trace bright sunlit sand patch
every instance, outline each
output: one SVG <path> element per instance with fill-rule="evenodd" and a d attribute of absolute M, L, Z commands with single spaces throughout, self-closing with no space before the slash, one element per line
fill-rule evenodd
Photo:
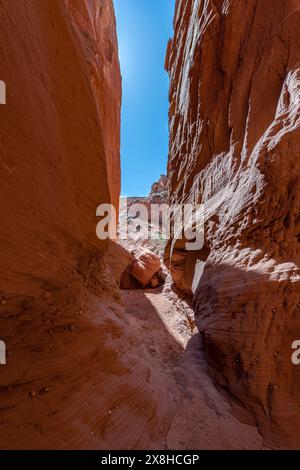
<path fill-rule="evenodd" d="M 186 324 L 183 324 L 183 318 L 179 315 L 174 315 L 174 306 L 165 296 L 157 294 L 145 293 L 146 297 L 156 311 L 158 316 L 163 324 L 165 328 L 172 338 L 184 349 L 185 349 L 191 335 L 187 334 L 187 329 Z"/>

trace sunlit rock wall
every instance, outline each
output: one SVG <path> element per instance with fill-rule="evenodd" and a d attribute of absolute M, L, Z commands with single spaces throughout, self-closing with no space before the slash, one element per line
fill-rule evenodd
<path fill-rule="evenodd" d="M 118 133 L 120 117 L 121 86 L 113 12 L 111 2 L 60 1 L 25 1 L 21 10 L 17 1 L 5 2 L 1 8 L 1 74 L 7 88 L 7 104 L 1 107 L 1 166 L 0 181 L 2 221 L 1 226 L 1 290 L 3 295 L 39 296 L 47 284 L 65 282 L 78 264 L 78 259 L 87 252 L 102 245 L 96 237 L 96 207 L 103 202 L 116 202 L 119 195 L 119 144 Z"/>
<path fill-rule="evenodd" d="M 1 214 L 0 235 L 0 340 L 6 343 L 6 365 L 0 365 L 0 449 L 104 449 L 157 448 L 163 442 L 162 433 L 167 428 L 165 405 L 168 395 L 162 388 L 162 378 L 150 368 L 151 359 L 126 316 L 117 283 L 128 262 L 128 254 L 115 244 L 98 240 L 96 236 L 96 208 L 102 203 L 117 203 L 119 195 L 119 141 L 121 86 L 114 14 L 111 0 L 11 0 L 0 2 L 0 78 L 6 83 L 7 103 L 1 106 L 0 193 Z"/>
<path fill-rule="evenodd" d="M 292 342 L 300 337 L 300 273 L 299 269 L 300 213 L 300 161 L 300 2 L 296 0 L 251 0 L 246 2 L 238 0 L 177 0 L 174 22 L 174 39 L 169 42 L 166 63 L 170 76 L 170 144 L 168 170 L 170 199 L 172 204 L 197 202 L 205 205 L 205 245 L 199 252 L 186 252 L 182 241 L 172 240 L 165 252 L 176 286 L 191 294 L 194 281 L 194 305 L 198 327 L 203 338 L 211 374 L 228 395 L 241 417 L 255 424 L 269 441 L 293 447 L 300 444 L 300 367 L 291 363 Z M 203 274 L 196 273 L 204 267 Z"/>

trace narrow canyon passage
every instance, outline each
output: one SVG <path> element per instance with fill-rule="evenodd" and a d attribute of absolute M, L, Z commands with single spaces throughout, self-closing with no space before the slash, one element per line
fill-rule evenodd
<path fill-rule="evenodd" d="M 300 296 L 300 34 L 300 0 L 205 0 L 155 0 L 132 0 L 130 11 L 123 0 L 25 0 L 2 0 L 0 10 L 0 84 L 6 95 L 0 97 L 0 205 L 0 449 L 120 449 L 225 449 L 300 448 L 300 346 Z M 157 203 L 170 207 L 202 206 L 190 225 L 205 242 L 201 248 L 190 249 L 186 235 L 173 230 L 164 238 L 160 217 L 149 219 L 149 209 Z M 140 217 L 125 210 L 119 202 L 123 195 L 129 210 L 137 203 L 148 209 L 141 225 L 154 236 L 129 239 L 121 226 L 117 236 L 117 218 L 134 228 Z M 131 46 L 126 47 L 127 33 L 140 31 L 142 40 L 133 39 L 139 50 L 135 64 Z M 112 234 L 98 230 L 110 209 L 114 216 Z M 138 19 L 136 29 L 128 20 L 128 12 L 144 12 L 144 23 Z M 120 139 L 122 121 L 127 129 L 130 116 L 134 122 L 126 139 Z M 122 12 L 125 34 L 115 13 Z M 165 32 L 160 31 L 164 3 Z M 126 58 L 122 81 L 120 64 Z"/>
<path fill-rule="evenodd" d="M 164 405 L 170 417 L 168 425 L 163 431 L 164 439 L 162 443 L 162 448 L 177 449 L 263 449 L 263 440 L 255 427 L 244 424 L 232 415 L 228 402 L 216 389 L 206 371 L 206 365 L 201 344 L 200 336 L 196 329 L 192 332 L 193 314 L 191 310 L 184 300 L 179 300 L 167 281 L 164 288 L 145 290 L 138 290 L 122 291 L 122 296 L 131 330 L 140 340 L 146 355 L 151 357 L 149 365 L 160 380 L 167 392 L 168 399 Z"/>

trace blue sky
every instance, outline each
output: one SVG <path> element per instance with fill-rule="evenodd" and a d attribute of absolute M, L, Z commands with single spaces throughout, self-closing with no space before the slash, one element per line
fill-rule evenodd
<path fill-rule="evenodd" d="M 117 22 L 120 58 L 123 81 L 123 95 L 121 141 L 122 183 L 122 196 L 144 196 L 148 194 L 151 186 L 166 169 L 168 149 L 168 91 L 169 83 L 168 76 L 164 69 L 165 54 L 168 39 L 174 34 L 172 29 L 175 0 L 114 0 Z"/>

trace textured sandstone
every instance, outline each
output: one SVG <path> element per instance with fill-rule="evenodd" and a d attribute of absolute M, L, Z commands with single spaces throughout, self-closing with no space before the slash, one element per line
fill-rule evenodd
<path fill-rule="evenodd" d="M 147 248 L 140 247 L 130 253 L 131 258 L 121 276 L 120 283 L 120 287 L 123 289 L 133 289 L 150 287 L 155 288 L 164 283 L 165 277 L 161 265 L 160 257 Z"/>
<path fill-rule="evenodd" d="M 114 166 L 119 171 L 119 147 L 118 138 L 120 99 L 120 78 L 116 46 L 113 11 L 110 2 L 41 0 L 41 2 L 24 2 L 24 8 L 20 9 L 18 1 L 6 2 L 1 9 L 1 72 L 7 85 L 7 105 L 1 107 L 2 124 L 1 129 L 1 210 L 2 214 L 1 233 L 1 288 L 3 295 L 38 296 L 50 283 L 59 284 L 64 283 L 76 267 L 81 256 L 100 244 L 95 236 L 96 208 L 102 202 L 115 201 L 119 195 L 118 187 L 112 183 L 109 167 Z M 99 45 L 104 30 L 107 36 Z M 104 24 L 101 29 L 97 21 Z"/>
<path fill-rule="evenodd" d="M 154 198 L 155 196 L 159 196 L 161 200 L 162 198 L 166 199 L 167 195 L 167 182 L 168 180 L 166 175 L 161 175 L 158 181 L 154 183 L 153 184 L 151 188 L 150 194 L 149 196 L 150 198 Z"/>
<path fill-rule="evenodd" d="M 202 251 L 186 253 L 180 240 L 172 240 L 166 251 L 166 258 L 177 286 L 190 293 L 194 282 L 194 302 L 197 324 L 203 338 L 211 372 L 216 380 L 229 395 L 243 418 L 258 424 L 260 430 L 270 441 L 292 447 L 300 444 L 300 368 L 291 364 L 291 343 L 300 337 L 300 275 L 299 268 L 300 214 L 300 160 L 300 2 L 296 0 L 251 0 L 246 2 L 234 0 L 177 0 L 174 24 L 174 39 L 169 42 L 166 63 L 170 76 L 170 146 L 168 172 L 170 203 L 198 202 L 205 204 L 205 245 Z"/>
<path fill-rule="evenodd" d="M 131 267 L 131 275 L 140 283 L 142 287 L 146 287 L 150 282 L 154 276 L 160 269 L 160 260 L 159 256 L 147 249 L 143 249 L 138 253 L 136 254 L 136 258 L 133 263 Z"/>
<path fill-rule="evenodd" d="M 118 62 L 114 14 L 111 0 L 50 0 L 28 1 L 12 0 L 1 2 L 0 61 L 1 78 L 7 83 L 7 105 L 1 106 L 0 194 L 1 208 L 0 247 L 0 307 L 1 327 L 0 338 L 7 344 L 7 364 L 0 368 L 0 448 L 64 448 L 105 449 L 156 448 L 162 446 L 163 434 L 168 422 L 167 395 L 162 378 L 153 371 L 147 353 L 136 334 L 132 332 L 117 286 L 122 271 L 131 257 L 113 243 L 99 241 L 96 236 L 96 207 L 102 203 L 117 203 L 119 195 L 119 133 L 121 81 Z"/>

